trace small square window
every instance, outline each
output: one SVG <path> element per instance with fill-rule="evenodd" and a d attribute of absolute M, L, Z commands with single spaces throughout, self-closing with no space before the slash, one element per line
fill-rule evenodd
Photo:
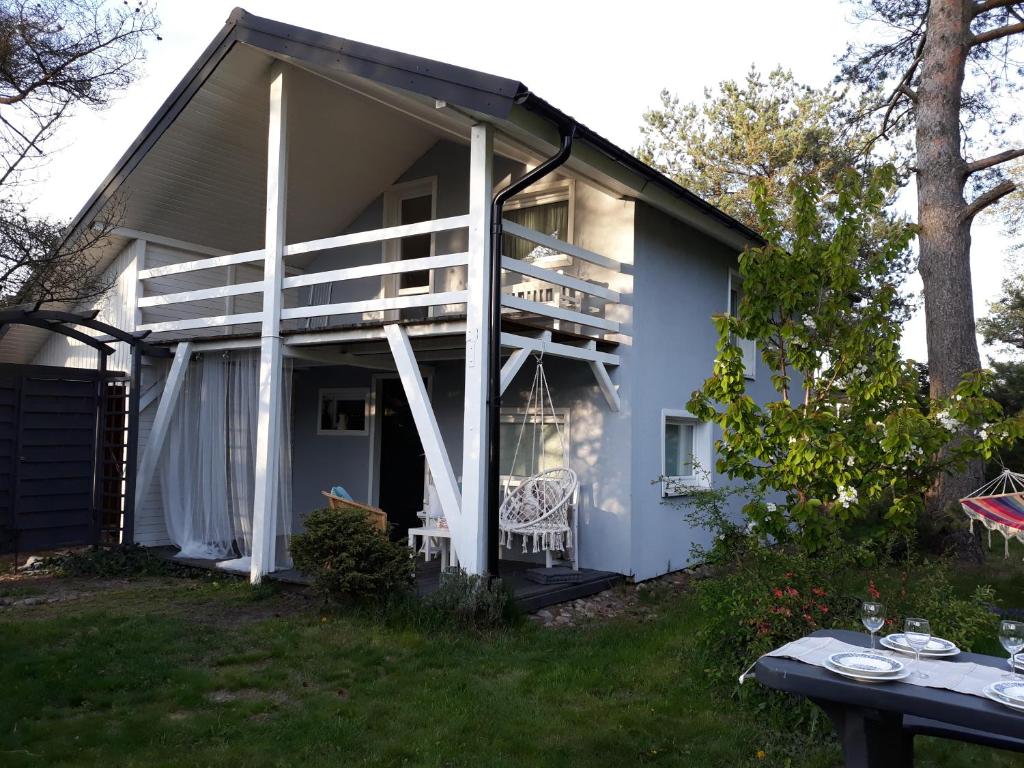
<path fill-rule="evenodd" d="M 369 435 L 369 395 L 367 391 L 355 389 L 320 389 L 318 397 L 318 412 L 317 435 Z"/>
<path fill-rule="evenodd" d="M 710 487 L 711 456 L 711 438 L 710 425 L 700 421 L 687 412 L 662 410 L 662 464 L 661 468 L 662 490 L 664 496 L 680 495 L 689 487 Z"/>

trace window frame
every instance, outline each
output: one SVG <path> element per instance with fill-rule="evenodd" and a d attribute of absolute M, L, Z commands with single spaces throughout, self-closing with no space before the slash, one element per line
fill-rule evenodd
<path fill-rule="evenodd" d="M 404 200 L 429 196 L 431 200 L 431 220 L 437 220 L 437 175 L 395 184 L 384 191 L 382 203 L 382 224 L 384 228 L 401 225 L 401 205 Z M 433 293 L 435 289 L 433 270 L 428 270 L 428 285 L 401 289 L 401 275 L 395 274 L 382 276 L 382 288 L 384 297 L 392 297 Z M 399 261 L 401 256 L 401 238 L 382 241 L 382 262 Z M 436 255 L 436 233 L 430 233 L 430 257 Z"/>
<path fill-rule="evenodd" d="M 522 424 L 524 417 L 528 416 L 533 420 L 527 424 L 540 424 L 540 408 L 512 407 L 501 407 L 499 417 L 499 445 L 501 425 L 511 424 L 518 429 Z M 571 415 L 570 408 L 556 407 L 553 414 L 559 421 L 565 442 L 563 457 L 563 465 L 568 466 L 571 459 L 571 450 L 572 444 L 570 426 Z M 514 479 L 521 476 L 503 474 L 499 472 L 500 486 L 504 488 L 509 479 L 513 478 L 512 486 L 518 485 Z M 545 420 L 552 415 L 545 409 Z M 525 479 L 534 475 L 528 475 Z"/>
<path fill-rule="evenodd" d="M 562 202 L 567 202 L 567 235 L 564 241 L 570 244 L 574 244 L 575 232 L 575 210 L 576 188 L 575 179 L 567 178 L 535 184 L 529 190 L 522 192 L 505 202 L 503 211 L 517 211 L 532 207 Z M 562 254 L 565 264 L 545 265 L 547 269 L 567 266 L 572 263 L 572 257 Z"/>
<path fill-rule="evenodd" d="M 739 346 L 743 354 L 744 368 L 744 377 L 748 380 L 756 380 L 757 360 L 759 356 L 757 352 L 757 344 L 755 340 L 734 338 L 734 342 Z M 737 269 L 731 267 L 729 271 L 726 299 L 726 314 L 734 317 L 733 296 L 734 285 L 742 292 L 743 279 Z M 738 306 L 734 309 L 738 310 Z"/>
<path fill-rule="evenodd" d="M 370 421 L 372 413 L 370 392 L 366 389 L 358 388 L 323 387 L 318 389 L 317 395 L 316 422 L 316 435 L 321 436 L 339 437 L 360 436 L 368 436 L 370 432 Z M 325 397 L 330 397 L 336 401 L 363 401 L 364 425 L 362 430 L 353 430 L 349 429 L 343 430 L 323 429 L 321 421 L 322 410 Z"/>
<path fill-rule="evenodd" d="M 710 423 L 702 421 L 688 411 L 679 409 L 661 409 L 660 446 L 660 461 L 658 475 L 661 479 L 661 489 L 662 497 L 672 497 L 684 495 L 686 488 L 711 488 L 713 448 L 711 439 L 712 435 Z M 699 472 L 689 475 L 665 475 L 667 430 L 668 424 L 689 424 L 693 429 L 693 442 L 691 449 L 695 464 L 703 469 Z"/>

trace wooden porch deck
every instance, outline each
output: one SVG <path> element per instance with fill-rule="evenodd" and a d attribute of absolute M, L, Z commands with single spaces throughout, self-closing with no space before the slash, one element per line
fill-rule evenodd
<path fill-rule="evenodd" d="M 611 588 L 624 581 L 624 577 L 617 573 L 581 568 L 574 582 L 540 583 L 527 577 L 529 571 L 545 571 L 543 565 L 519 561 L 504 560 L 499 563 L 499 575 L 512 590 L 517 606 L 524 612 L 533 612 L 548 606 L 590 596 Z M 416 592 L 420 595 L 426 595 L 436 590 L 440 582 L 440 564 L 437 559 L 426 563 L 417 557 L 416 580 Z M 173 547 L 161 547 L 150 550 L 156 555 L 186 566 L 213 571 L 242 578 L 240 573 L 215 568 L 218 561 L 187 558 L 174 558 L 176 552 Z M 266 578 L 283 583 L 300 586 L 308 586 L 313 582 L 311 578 L 293 569 L 283 569 L 268 574 Z M 561 571 L 567 569 L 551 569 Z"/>

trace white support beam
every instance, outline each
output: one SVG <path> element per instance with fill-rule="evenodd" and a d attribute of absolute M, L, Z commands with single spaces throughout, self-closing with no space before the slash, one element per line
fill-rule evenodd
<path fill-rule="evenodd" d="M 284 249 L 284 255 L 288 257 L 317 251 L 403 238 L 420 234 L 428 234 L 467 227 L 469 217 L 464 215 L 450 217 L 353 233 L 317 240 L 288 245 Z"/>
<path fill-rule="evenodd" d="M 299 346 L 335 343 L 350 343 L 380 340 L 385 338 L 383 327 L 357 327 L 289 335 L 285 343 L 289 346 Z M 411 338 L 427 336 L 460 336 L 466 333 L 466 323 L 461 320 L 435 320 L 426 322 L 411 324 L 404 326 L 407 335 Z"/>
<path fill-rule="evenodd" d="M 585 326 L 616 332 L 620 330 L 619 322 L 586 314 L 573 310 L 569 310 L 547 304 L 524 299 L 507 294 L 502 294 L 502 303 L 503 307 L 550 318 L 563 320 Z"/>
<path fill-rule="evenodd" d="M 555 251 L 612 271 L 621 271 L 621 266 L 620 262 L 564 241 L 546 234 L 541 233 L 519 224 L 503 219 L 502 225 L 504 233 L 524 239 Z"/>
<path fill-rule="evenodd" d="M 111 233 L 112 235 L 143 240 L 175 249 L 208 256 L 217 256 L 228 255 L 228 251 L 159 235 L 123 227 L 115 227 Z"/>
<path fill-rule="evenodd" d="M 614 412 L 619 412 L 621 407 L 620 398 L 617 391 L 603 362 L 591 360 L 589 365 L 605 398 L 608 403 L 610 410 Z M 592 340 L 587 343 L 586 348 L 592 351 L 596 351 L 596 342 Z"/>
<path fill-rule="evenodd" d="M 285 245 L 286 199 L 288 172 L 287 154 L 288 96 L 285 66 L 277 61 L 271 69 L 269 95 L 269 115 L 264 275 L 256 449 L 254 472 L 253 535 L 250 578 L 252 583 L 258 584 L 264 575 L 275 569 L 280 471 L 281 434 L 283 399 L 283 355 L 280 325 L 283 300 L 282 285 L 284 274 L 283 254 Z"/>
<path fill-rule="evenodd" d="M 534 278 L 541 281 L 562 286 L 601 298 L 611 302 L 620 302 L 621 296 L 619 292 L 594 283 L 537 266 L 518 259 L 503 256 L 501 261 L 502 269 Z"/>
<path fill-rule="evenodd" d="M 488 560 L 486 548 L 488 503 L 487 489 L 488 435 L 487 407 L 489 358 L 488 332 L 491 309 L 489 294 L 492 271 L 490 250 L 491 198 L 493 191 L 493 128 L 486 124 L 477 124 L 471 128 L 470 151 L 469 213 L 466 327 L 462 476 L 463 482 L 462 546 L 457 551 L 462 566 L 471 573 L 481 573 Z"/>
<path fill-rule="evenodd" d="M 503 365 L 501 370 L 500 379 L 500 393 L 504 393 L 531 354 L 531 350 L 521 349 L 515 349 Z"/>
<path fill-rule="evenodd" d="M 263 281 L 256 281 L 247 283 L 228 285 L 182 292 L 149 296 L 144 297 L 139 300 L 139 307 L 159 306 L 171 304 L 257 293 L 261 292 L 263 288 Z"/>
<path fill-rule="evenodd" d="M 501 336 L 501 343 L 503 347 L 534 350 L 555 356 L 587 361 L 597 361 L 609 365 L 620 365 L 620 359 L 618 355 L 597 351 L 593 349 L 583 348 L 560 343 L 503 332 Z"/>
<path fill-rule="evenodd" d="M 264 260 L 265 250 L 261 249 L 246 252 L 206 258 L 141 270 L 139 274 L 139 279 L 148 279 L 170 275 L 260 261 Z"/>
<path fill-rule="evenodd" d="M 263 312 L 256 312 L 252 313 L 244 313 L 224 316 L 204 317 L 139 325 L 138 330 L 149 330 L 155 333 L 159 332 L 187 330 L 202 328 L 210 328 L 252 323 L 261 323 L 264 316 Z"/>
<path fill-rule="evenodd" d="M 151 383 L 141 394 L 139 401 L 139 413 L 143 412 L 151 405 L 158 400 L 165 385 L 166 377 L 160 377 Z"/>
<path fill-rule="evenodd" d="M 452 291 L 451 292 L 427 293 L 340 303 L 296 307 L 282 310 L 280 315 L 282 319 L 291 319 L 334 315 L 357 314 L 386 310 L 465 303 L 467 299 L 467 291 Z"/>
<path fill-rule="evenodd" d="M 138 467 L 136 477 L 136 513 L 147 496 L 150 483 L 162 450 L 167 431 L 181 391 L 192 350 L 190 342 L 183 342 L 178 344 L 160 399 L 144 452 Z"/>
<path fill-rule="evenodd" d="M 325 271 L 308 273 L 286 279 L 282 282 L 285 289 L 371 277 L 443 268 L 457 267 L 467 265 L 468 253 L 454 253 L 443 255 L 398 261 L 393 261 Z"/>
<path fill-rule="evenodd" d="M 472 537 L 475 533 L 462 512 L 462 498 L 413 350 L 404 328 L 396 324 L 386 324 L 384 328 L 406 397 L 408 401 L 431 475 L 461 563 L 469 572 L 478 572 L 478 563 L 465 556 L 473 554 Z"/>

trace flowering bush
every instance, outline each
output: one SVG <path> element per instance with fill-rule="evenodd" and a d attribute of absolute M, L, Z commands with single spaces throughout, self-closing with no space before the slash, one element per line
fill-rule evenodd
<path fill-rule="evenodd" d="M 754 195 L 767 245 L 744 252 L 739 261 L 744 287 L 737 314 L 715 316 L 719 351 L 711 375 L 689 401 L 689 411 L 723 430 L 717 445 L 718 472 L 757 486 L 744 512 L 772 541 L 798 540 L 811 550 L 864 519 L 868 511 L 882 507 L 891 526 L 911 527 L 923 506 L 924 493 L 940 473 L 957 469 L 972 459 L 989 457 L 1024 434 L 1024 418 L 1004 418 L 999 405 L 984 394 L 989 378 L 981 371 L 965 379 L 949 398 L 922 403 L 918 369 L 900 353 L 901 321 L 897 265 L 905 259 L 913 227 L 894 221 L 891 236 L 878 242 L 871 229 L 884 207 L 894 179 L 890 168 L 862 177 L 851 171 L 828 198 L 814 182 L 793 186 L 792 203 L 795 233 L 782 226 L 763 191 Z M 744 357 L 738 338 L 757 342 L 758 387 L 768 377 L 778 398 L 763 404 L 748 394 Z M 770 507 L 762 500 L 777 488 L 786 497 Z"/>

